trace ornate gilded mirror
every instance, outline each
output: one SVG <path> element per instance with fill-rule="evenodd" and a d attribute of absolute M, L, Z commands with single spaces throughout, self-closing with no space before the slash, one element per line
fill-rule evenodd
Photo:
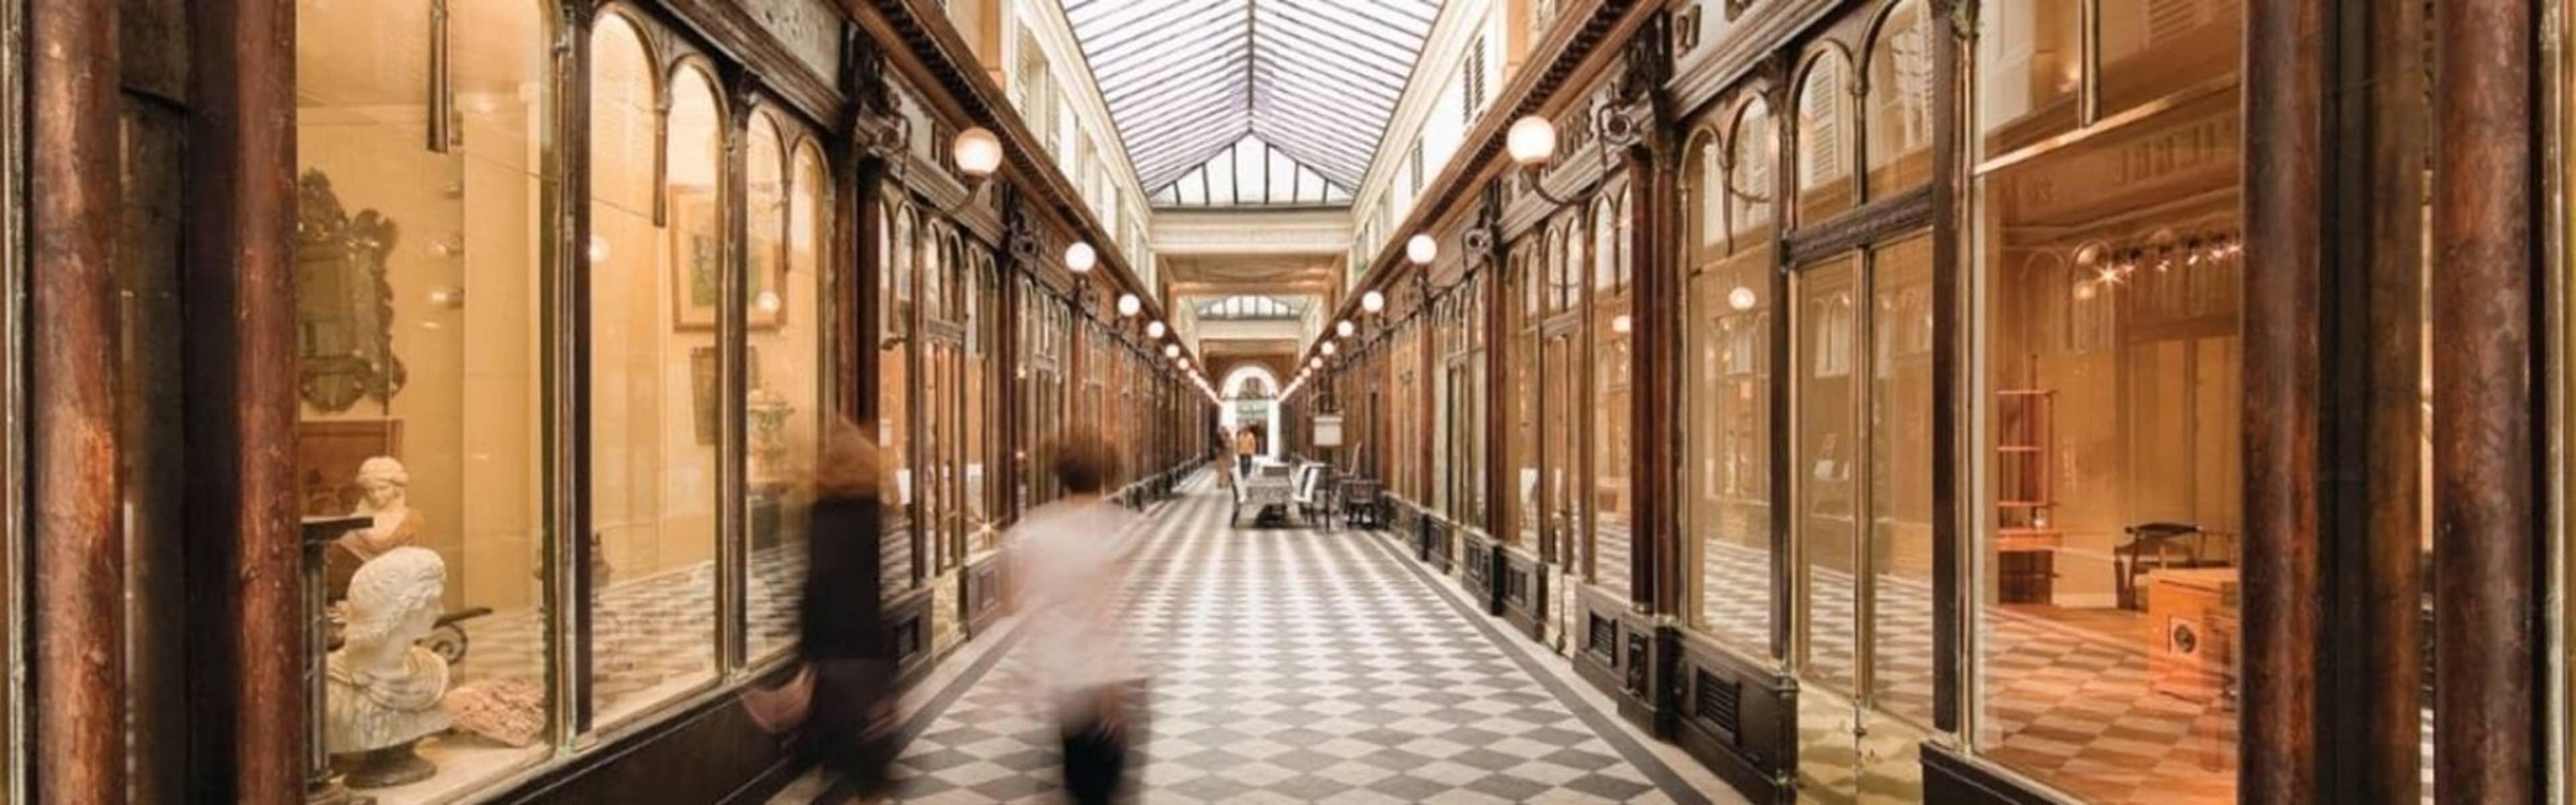
<path fill-rule="evenodd" d="M 346 411 L 364 398 L 387 404 L 406 382 L 406 370 L 391 348 L 392 292 L 386 276 L 386 262 L 397 237 L 397 225 L 370 209 L 351 217 L 345 212 L 324 173 L 308 170 L 299 179 L 296 269 L 301 398 L 324 414 Z"/>

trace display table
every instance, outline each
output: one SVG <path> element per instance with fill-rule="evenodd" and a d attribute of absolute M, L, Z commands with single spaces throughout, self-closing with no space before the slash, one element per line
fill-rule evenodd
<path fill-rule="evenodd" d="M 2062 532 L 2046 529 L 2006 528 L 1998 530 L 1995 541 L 2000 602 L 2007 604 L 2049 604 L 2053 602 L 2054 554 L 2063 546 Z"/>
<path fill-rule="evenodd" d="M 1235 507 L 1229 522 L 1236 520 L 1246 509 L 1254 512 L 1257 520 L 1275 507 L 1285 508 L 1294 502 L 1294 486 L 1293 475 L 1266 477 L 1257 470 L 1253 476 L 1239 479 Z"/>

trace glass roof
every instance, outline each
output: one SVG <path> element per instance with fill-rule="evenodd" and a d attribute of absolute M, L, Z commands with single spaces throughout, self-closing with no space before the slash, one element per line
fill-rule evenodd
<path fill-rule="evenodd" d="M 1165 206 L 1256 206 L 1348 204 L 1352 196 L 1345 188 L 1255 136 L 1247 135 L 1225 151 L 1152 193 L 1154 204 Z"/>
<path fill-rule="evenodd" d="M 1161 188 L 1253 136 L 1345 189 L 1359 185 L 1439 8 L 1441 0 L 1061 0 L 1122 136 L 1142 186 Z"/>
<path fill-rule="evenodd" d="M 1237 295 L 1199 304 L 1195 311 L 1199 319 L 1238 320 L 1295 319 L 1304 313 L 1305 303 L 1301 300 L 1288 300 L 1266 295 Z"/>

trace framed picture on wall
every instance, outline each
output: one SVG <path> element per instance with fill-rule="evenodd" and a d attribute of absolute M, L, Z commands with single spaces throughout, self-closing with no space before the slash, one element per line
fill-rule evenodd
<path fill-rule="evenodd" d="M 712 330 L 717 327 L 722 295 L 722 269 L 726 258 L 721 211 L 714 195 L 698 190 L 673 189 L 666 223 L 672 239 L 673 297 L 676 330 Z M 747 327 L 753 330 L 773 330 L 783 325 L 788 304 L 785 259 L 779 248 L 750 249 L 749 264 Z"/>

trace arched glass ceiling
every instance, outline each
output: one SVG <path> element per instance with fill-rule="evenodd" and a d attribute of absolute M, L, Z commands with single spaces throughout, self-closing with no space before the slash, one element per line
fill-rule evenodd
<path fill-rule="evenodd" d="M 1359 184 L 1438 11 L 1441 0 L 1061 0 L 1145 188 L 1166 186 L 1252 134 L 1346 189 Z"/>
<path fill-rule="evenodd" d="M 1225 151 L 1152 193 L 1154 204 L 1165 206 L 1263 206 L 1349 204 L 1349 191 L 1255 136 L 1246 136 Z"/>
<path fill-rule="evenodd" d="M 1197 317 L 1203 320 L 1263 320 L 1296 319 L 1305 311 L 1305 303 L 1266 295 L 1237 295 L 1199 304 L 1196 310 Z"/>

